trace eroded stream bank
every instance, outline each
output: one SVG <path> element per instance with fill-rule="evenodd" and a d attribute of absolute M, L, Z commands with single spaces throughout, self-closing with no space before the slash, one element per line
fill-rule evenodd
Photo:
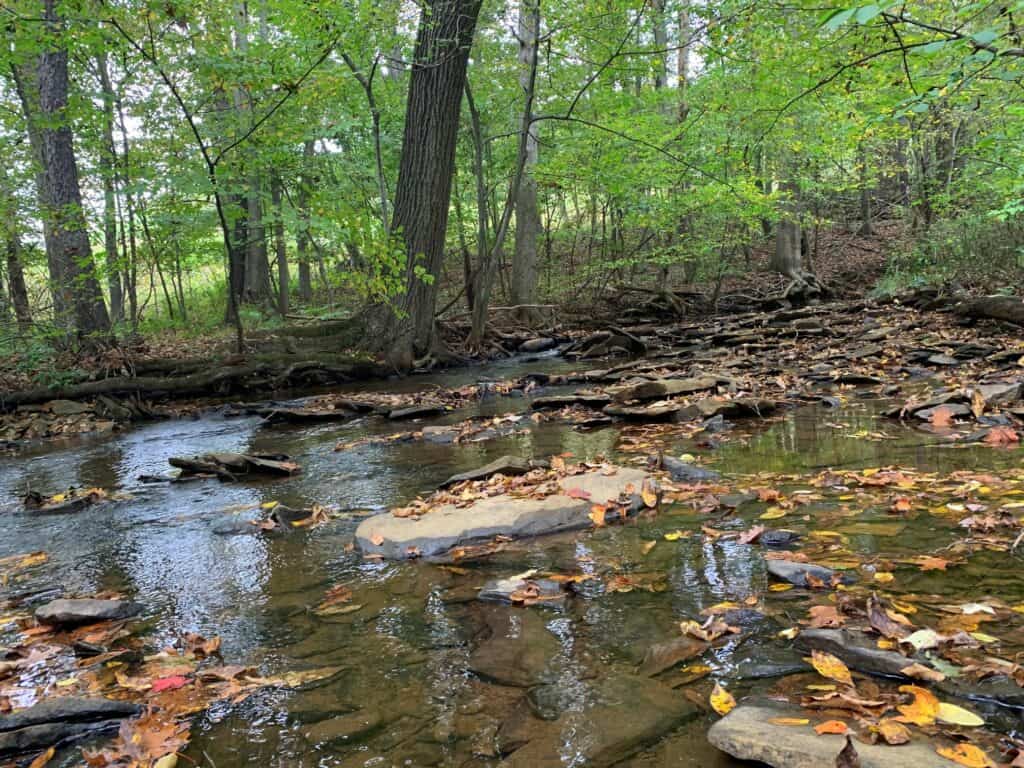
<path fill-rule="evenodd" d="M 214 684 L 202 670 L 247 667 L 266 684 L 231 692 L 196 714 L 179 764 L 298 766 L 542 765 L 723 766 L 738 764 L 707 741 L 708 729 L 720 719 L 708 702 L 716 682 L 744 706 L 766 694 L 787 696 L 779 713 L 754 717 L 766 728 L 759 741 L 806 751 L 808 738 L 842 748 L 841 735 L 816 736 L 812 726 L 837 719 L 862 736 L 913 699 L 891 681 L 871 677 L 860 658 L 847 656 L 857 694 L 811 670 L 797 635 L 874 625 L 864 611 L 870 597 L 918 631 L 933 629 L 956 658 L 933 654 L 947 672 L 987 657 L 1013 660 L 1024 647 L 1024 587 L 1013 550 L 1024 493 L 1019 447 L 951 440 L 969 433 L 921 418 L 907 425 L 881 415 L 904 401 L 881 397 L 884 381 L 835 385 L 816 403 L 781 409 L 771 416 L 676 424 L 620 422 L 568 410 L 561 418 L 533 418 L 532 400 L 571 393 L 578 385 L 479 397 L 439 416 L 401 424 L 373 415 L 319 424 L 269 424 L 252 415 L 165 422 L 60 448 L 50 446 L 0 461 L 5 537 L 4 644 L 12 648 L 32 640 L 30 611 L 56 597 L 118 593 L 144 607 L 130 638 L 151 659 L 114 682 L 100 676 L 89 659 L 61 653 L 31 660 L 0 682 L 0 692 L 16 710 L 44 697 L 124 692 L 124 697 L 187 712 Z M 509 544 L 488 558 L 446 563 L 368 559 L 351 545 L 355 529 L 368 515 L 407 505 L 452 477 L 505 455 L 640 467 L 658 450 L 722 474 L 695 484 L 665 479 L 660 508 L 624 523 Z M 984 717 L 986 727 L 912 726 L 914 747 L 939 762 L 960 735 L 992 757 L 1011 757 L 1020 715 L 1005 687 L 987 701 L 947 686 L 935 694 Z M 169 458 L 213 452 L 288 453 L 304 470 L 293 478 L 237 482 L 141 483 L 139 476 L 166 474 Z M 526 573 L 554 581 L 566 594 L 554 607 L 480 601 L 485 583 Z M 26 513 L 18 499 L 31 489 L 48 495 L 71 486 L 105 488 L 110 498 L 68 516 Z M 282 532 L 244 523 L 265 518 L 272 504 L 329 510 L 329 522 Z M 830 582 L 795 587 L 779 576 L 779 562 L 800 565 L 804 559 L 850 577 L 846 590 Z M 458 372 L 435 383 L 449 387 L 522 376 L 535 366 Z M 219 659 L 196 658 L 196 645 L 181 641 L 188 634 L 220 639 Z M 143 677 L 158 650 L 174 646 L 180 666 Z M 450 441 L 439 427 L 496 418 L 487 428 Z M 50 765 L 77 765 L 82 759 L 78 744 L 57 750 Z M 813 709 L 800 706 L 802 698 L 844 693 L 849 699 Z M 900 629 L 871 636 L 899 647 Z M 757 526 L 791 536 L 754 536 Z M 569 365 L 553 359 L 547 372 L 568 371 Z M 903 745 L 890 758 L 907 764 Z"/>

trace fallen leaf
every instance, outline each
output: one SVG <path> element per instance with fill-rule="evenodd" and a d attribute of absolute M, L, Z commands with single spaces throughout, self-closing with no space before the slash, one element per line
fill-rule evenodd
<path fill-rule="evenodd" d="M 764 525 L 757 525 L 740 534 L 737 540 L 739 544 L 750 544 L 755 542 L 765 530 Z"/>
<path fill-rule="evenodd" d="M 984 438 L 984 442 L 991 445 L 1000 446 L 1005 446 L 1014 445 L 1020 442 L 1020 437 L 1016 431 L 1011 427 L 1005 426 L 997 426 L 992 428 Z"/>
<path fill-rule="evenodd" d="M 44 752 L 39 755 L 29 764 L 28 768 L 43 768 L 53 757 L 55 753 L 55 747 L 51 746 Z"/>
<path fill-rule="evenodd" d="M 655 508 L 658 504 L 658 493 L 657 488 L 653 481 L 649 478 L 645 478 L 642 484 L 641 496 L 644 503 L 648 508 Z"/>
<path fill-rule="evenodd" d="M 736 702 L 733 696 L 716 682 L 713 690 L 710 695 L 709 702 L 714 711 L 720 715 L 725 716 L 736 706 Z"/>
<path fill-rule="evenodd" d="M 809 724 L 810 720 L 806 718 L 784 717 L 777 717 L 773 718 L 769 718 L 768 722 L 775 725 L 790 726 L 801 726 Z"/>
<path fill-rule="evenodd" d="M 948 725 L 954 725 L 968 727 L 979 727 L 984 725 L 985 721 L 977 715 L 967 710 L 952 704 L 941 702 L 939 706 L 936 720 L 941 723 Z"/>
<path fill-rule="evenodd" d="M 942 682 L 947 678 L 943 673 L 919 663 L 914 663 L 900 670 L 901 674 L 914 679 L 931 682 Z"/>
<path fill-rule="evenodd" d="M 588 500 L 591 498 L 591 494 L 580 488 L 577 487 L 566 490 L 566 495 L 571 498 L 577 499 Z"/>
<path fill-rule="evenodd" d="M 951 747 L 937 749 L 937 753 L 941 756 L 967 768 L 995 768 L 995 764 L 983 750 L 971 744 L 961 743 Z"/>
<path fill-rule="evenodd" d="M 656 546 L 657 542 L 655 539 L 650 541 L 646 542 L 642 545 L 641 550 L 642 554 L 646 555 Z"/>
<path fill-rule="evenodd" d="M 939 712 L 939 700 L 928 690 L 914 685 L 904 685 L 899 687 L 899 692 L 911 694 L 915 697 L 910 704 L 901 705 L 897 707 L 905 722 L 909 722 L 921 726 L 930 725 L 934 723 Z"/>
<path fill-rule="evenodd" d="M 153 693 L 159 693 L 165 691 L 173 691 L 186 685 L 190 682 L 187 677 L 180 675 L 175 675 L 157 679 L 153 681 L 151 689 Z"/>
<path fill-rule="evenodd" d="M 836 628 L 841 626 L 845 622 L 845 618 L 841 616 L 835 606 L 818 605 L 810 608 L 810 617 L 809 626 L 812 628 Z"/>
<path fill-rule="evenodd" d="M 833 655 L 816 649 L 813 649 L 811 657 L 807 659 L 819 674 L 825 677 L 846 685 L 852 686 L 853 682 L 849 669 L 840 659 Z"/>
<path fill-rule="evenodd" d="M 768 507 L 767 511 L 760 515 L 760 519 L 767 520 L 778 519 L 783 517 L 787 514 L 786 510 L 776 506 Z"/>
<path fill-rule="evenodd" d="M 596 527 L 604 527 L 606 523 L 606 519 L 607 507 L 597 504 L 592 505 L 589 513 L 589 517 Z"/>
<path fill-rule="evenodd" d="M 940 406 L 933 411 L 930 420 L 931 424 L 936 427 L 947 427 L 952 426 L 954 414 L 950 408 L 944 406 Z"/>
<path fill-rule="evenodd" d="M 893 718 L 885 718 L 879 722 L 875 729 L 886 743 L 890 745 L 899 745 L 907 743 L 911 740 L 911 733 L 907 727 Z"/>
<path fill-rule="evenodd" d="M 845 722 L 838 720 L 830 720 L 819 724 L 814 729 L 818 735 L 831 734 L 846 734 L 849 728 Z"/>
<path fill-rule="evenodd" d="M 384 541 L 384 537 L 379 533 L 373 533 L 370 538 L 371 543 L 377 546 L 381 546 Z"/>

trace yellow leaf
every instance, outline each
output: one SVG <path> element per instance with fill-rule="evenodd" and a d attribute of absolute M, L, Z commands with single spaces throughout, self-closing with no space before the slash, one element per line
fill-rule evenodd
<path fill-rule="evenodd" d="M 153 768 L 176 768 L 178 761 L 178 757 L 176 753 L 171 753 L 164 756 L 158 760 L 153 764 Z"/>
<path fill-rule="evenodd" d="M 69 687 L 75 685 L 77 682 L 77 678 L 73 676 L 57 681 L 56 685 L 59 687 Z"/>
<path fill-rule="evenodd" d="M 776 506 L 768 508 L 766 512 L 760 515 L 760 519 L 765 519 L 769 520 L 783 518 L 786 514 L 786 510 Z"/>
<path fill-rule="evenodd" d="M 810 720 L 806 718 L 780 717 L 770 718 L 768 722 L 775 725 L 790 726 L 801 726 L 809 724 Z"/>
<path fill-rule="evenodd" d="M 907 743 L 911 740 L 911 733 L 903 724 L 892 718 L 884 718 L 878 725 L 876 729 L 888 745 L 899 745 Z"/>
<path fill-rule="evenodd" d="M 725 716 L 736 706 L 736 702 L 733 696 L 716 682 L 713 690 L 709 698 L 709 702 L 714 711 L 720 715 Z"/>
<path fill-rule="evenodd" d="M 794 585 L 787 583 L 777 583 L 769 586 L 769 591 L 776 592 L 783 592 L 792 589 Z"/>
<path fill-rule="evenodd" d="M 819 674 L 825 677 L 846 685 L 853 686 L 852 678 L 849 670 L 843 662 L 834 655 L 814 649 L 811 657 L 807 659 Z"/>
<path fill-rule="evenodd" d="M 261 504 L 260 508 L 264 510 L 271 510 L 278 506 L 280 502 L 274 501 L 269 501 Z"/>
<path fill-rule="evenodd" d="M 988 644 L 993 643 L 999 642 L 999 639 L 991 635 L 985 633 L 979 632 L 970 632 L 970 636 L 979 642 Z"/>
<path fill-rule="evenodd" d="M 591 507 L 589 515 L 590 518 L 596 527 L 604 527 L 606 523 L 606 516 L 607 508 L 601 505 L 596 504 Z"/>
<path fill-rule="evenodd" d="M 779 631 L 778 636 L 784 639 L 791 640 L 795 638 L 799 633 L 799 628 L 795 627 L 790 628 Z"/>
<path fill-rule="evenodd" d="M 648 508 L 655 508 L 658 503 L 658 497 L 657 490 L 653 483 L 648 479 L 645 479 L 642 485 L 641 496 L 644 503 Z"/>
<path fill-rule="evenodd" d="M 971 744 L 962 743 L 951 747 L 937 749 L 937 753 L 941 756 L 968 768 L 995 768 L 995 765 L 983 750 Z"/>
<path fill-rule="evenodd" d="M 642 554 L 645 555 L 649 553 L 653 549 L 658 542 L 655 540 L 645 542 L 642 546 L 641 549 Z"/>
<path fill-rule="evenodd" d="M 676 531 L 664 534 L 664 539 L 667 541 L 676 541 L 684 537 L 683 531 Z"/>
<path fill-rule="evenodd" d="M 955 725 L 967 727 L 978 727 L 983 726 L 985 721 L 977 715 L 967 710 L 955 705 L 943 702 L 939 704 L 938 711 L 936 718 L 938 722 L 949 725 Z"/>
<path fill-rule="evenodd" d="M 878 582 L 885 583 L 891 583 L 894 579 L 894 575 L 890 572 L 876 572 L 874 575 L 874 580 Z"/>
<path fill-rule="evenodd" d="M 837 686 L 833 684 L 815 684 L 805 686 L 807 690 L 820 691 L 835 691 L 837 688 Z"/>
<path fill-rule="evenodd" d="M 920 726 L 930 725 L 934 723 L 939 711 L 939 700 L 928 690 L 914 685 L 904 685 L 899 688 L 900 692 L 915 695 L 912 703 L 896 707 L 907 721 Z"/>

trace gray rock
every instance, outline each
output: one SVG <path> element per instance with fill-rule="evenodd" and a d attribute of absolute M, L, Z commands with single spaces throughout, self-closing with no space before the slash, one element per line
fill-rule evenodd
<path fill-rule="evenodd" d="M 387 418 L 393 420 L 404 420 L 430 417 L 443 414 L 446 410 L 443 405 L 427 404 L 421 404 L 400 408 L 392 409 L 387 414 Z"/>
<path fill-rule="evenodd" d="M 581 405 L 597 409 L 602 408 L 611 401 L 611 396 L 604 394 L 576 392 L 564 395 L 551 395 L 534 398 L 531 403 L 531 408 L 535 410 L 552 409 L 558 409 L 568 406 Z"/>
<path fill-rule="evenodd" d="M 669 402 L 660 402 L 644 405 L 633 405 L 611 404 L 604 407 L 603 412 L 608 415 L 628 419 L 634 419 L 658 421 L 673 417 L 684 409 L 681 403 Z"/>
<path fill-rule="evenodd" d="M 953 416 L 967 416 L 972 414 L 971 408 L 968 405 L 959 403 L 949 403 L 915 411 L 914 415 L 919 419 L 926 421 L 931 420 L 936 411 L 942 409 L 949 412 Z"/>
<path fill-rule="evenodd" d="M 43 701 L 31 707 L 0 718 L 0 757 L 49 747 L 96 731 L 116 728 L 120 720 L 138 714 L 141 708 L 132 703 L 99 698 L 91 699 L 72 697 L 60 697 Z"/>
<path fill-rule="evenodd" d="M 975 388 L 984 400 L 986 404 L 993 405 L 1003 405 L 1012 403 L 1018 400 L 1021 396 L 1022 386 L 1021 382 L 1012 382 L 1008 383 L 981 384 Z"/>
<path fill-rule="evenodd" d="M 785 548 L 794 544 L 801 538 L 800 534 L 794 531 L 783 529 L 771 529 L 763 532 L 759 538 L 760 543 L 767 548 Z"/>
<path fill-rule="evenodd" d="M 683 379 L 659 379 L 623 385 L 610 390 L 614 400 L 620 403 L 636 400 L 652 400 L 714 389 L 719 381 L 714 377 L 699 377 Z"/>
<path fill-rule="evenodd" d="M 927 363 L 940 366 L 955 366 L 961 364 L 957 359 L 944 354 L 935 354 L 927 357 Z"/>
<path fill-rule="evenodd" d="M 755 761 L 777 768 L 822 768 L 835 765 L 837 756 L 846 745 L 846 737 L 839 735 L 817 735 L 813 729 L 816 719 L 822 722 L 829 718 L 821 715 L 806 726 L 791 726 L 774 724 L 769 720 L 780 717 L 807 717 L 808 713 L 803 710 L 767 701 L 756 701 L 742 704 L 712 726 L 707 735 L 709 742 L 717 748 L 741 760 Z M 863 768 L 947 768 L 952 764 L 936 753 L 934 745 L 916 736 L 910 743 L 896 747 L 885 745 L 871 745 L 853 742 Z"/>
<path fill-rule="evenodd" d="M 530 339 L 522 343 L 519 347 L 519 351 L 525 353 L 539 353 L 553 348 L 557 343 L 555 339 L 543 337 Z"/>
<path fill-rule="evenodd" d="M 876 644 L 876 636 L 849 629 L 809 629 L 801 632 L 796 639 L 797 648 L 808 650 L 815 649 L 833 654 L 842 660 L 852 669 L 867 674 L 897 677 L 905 677 L 900 671 L 916 661 L 927 665 L 926 661 L 907 657 L 897 652 L 879 649 Z"/>
<path fill-rule="evenodd" d="M 82 403 L 70 400 L 54 400 L 47 403 L 44 407 L 56 416 L 70 416 L 91 413 L 93 410 L 92 406 Z"/>
<path fill-rule="evenodd" d="M 564 609 L 568 597 L 561 583 L 552 579 L 528 579 L 513 577 L 505 579 L 497 579 L 487 582 L 478 594 L 478 599 L 487 602 L 498 602 L 506 604 L 513 604 L 513 595 L 526 593 L 537 596 L 530 599 L 530 604 L 553 608 L 559 610 Z"/>
<path fill-rule="evenodd" d="M 827 586 L 832 584 L 833 578 L 838 576 L 842 583 L 848 584 L 857 581 L 856 577 L 848 573 L 841 573 L 825 567 L 809 563 L 802 563 L 793 561 L 772 559 L 765 561 L 768 573 L 774 577 L 801 587 L 809 587 L 807 575 L 822 582 Z"/>
<path fill-rule="evenodd" d="M 716 481 L 721 477 L 718 472 L 700 467 L 666 455 L 662 460 L 662 467 L 669 472 L 673 481 L 690 484 Z"/>
<path fill-rule="evenodd" d="M 133 602 L 117 600 L 77 599 L 58 599 L 36 609 L 35 616 L 40 623 L 62 626 L 70 626 L 108 620 L 117 620 L 129 618 L 140 612 L 141 606 Z"/>
<path fill-rule="evenodd" d="M 612 674 L 596 680 L 578 695 L 578 700 L 554 722 L 547 722 L 533 717 L 520 732 L 526 743 L 499 764 L 504 768 L 561 768 L 564 764 L 564 755 L 573 755 L 573 764 L 585 765 L 589 768 L 607 768 L 618 763 L 662 737 L 666 733 L 699 715 L 699 709 L 680 693 L 647 678 Z"/>
<path fill-rule="evenodd" d="M 606 476 L 598 470 L 565 478 L 560 483 L 563 492 L 541 499 L 514 497 L 503 495 L 487 498 L 465 507 L 443 505 L 418 518 L 409 517 L 399 518 L 388 512 L 365 519 L 356 529 L 356 540 L 362 551 L 392 559 L 402 559 L 415 556 L 436 557 L 456 547 L 488 542 L 498 536 L 524 538 L 589 527 L 592 523 L 589 514 L 591 505 L 618 498 L 628 484 L 640 489 L 647 474 L 635 469 L 619 468 L 614 475 Z M 574 498 L 566 494 L 571 491 L 587 498 Z"/>
<path fill-rule="evenodd" d="M 447 487 L 463 481 L 482 480 L 497 474 L 502 474 L 508 476 L 513 476 L 525 474 L 533 468 L 528 460 L 515 456 L 505 455 L 477 469 L 454 475 L 446 480 L 441 487 Z"/>
<path fill-rule="evenodd" d="M 715 398 L 705 398 L 694 404 L 691 409 L 695 411 L 693 415 L 705 418 L 712 418 L 719 415 L 726 417 L 760 417 L 768 415 L 776 410 L 777 404 L 773 401 L 756 398 L 739 398 L 730 400 Z"/>
<path fill-rule="evenodd" d="M 424 440 L 435 443 L 444 444 L 454 443 L 459 431 L 455 427 L 449 426 L 442 426 L 432 425 L 424 427 L 421 431 Z"/>

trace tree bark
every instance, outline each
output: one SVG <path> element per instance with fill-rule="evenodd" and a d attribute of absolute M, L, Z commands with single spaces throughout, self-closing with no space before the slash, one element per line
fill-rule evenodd
<path fill-rule="evenodd" d="M 312 284 L 309 258 L 310 242 L 310 204 L 311 180 L 309 174 L 309 167 L 315 155 L 315 142 L 311 140 L 305 140 L 303 154 L 303 169 L 300 176 L 297 206 L 298 210 L 298 228 L 296 238 L 296 244 L 298 263 L 299 294 L 303 301 L 307 302 L 312 299 Z"/>
<path fill-rule="evenodd" d="M 103 99 L 103 147 L 100 156 L 100 165 L 103 182 L 104 196 L 104 240 L 111 323 L 117 324 L 124 320 L 124 295 L 119 269 L 115 181 L 117 160 L 114 139 L 114 95 L 109 72 L 106 52 L 101 52 L 96 58 Z"/>
<path fill-rule="evenodd" d="M 519 321 L 532 325 L 540 319 L 538 311 L 527 306 L 537 304 L 538 264 L 537 243 L 541 228 L 537 197 L 538 186 L 532 172 L 538 161 L 539 145 L 537 124 L 533 122 L 532 108 L 536 51 L 540 17 L 539 0 L 521 0 L 519 18 L 519 40 L 520 86 L 530 97 L 525 101 L 530 112 L 523 115 L 523 125 L 527 132 L 523 173 L 516 194 L 516 226 L 511 285 L 511 304 L 524 307 L 516 312 Z"/>
<path fill-rule="evenodd" d="M 278 274 L 278 309 L 280 314 L 283 318 L 289 312 L 289 300 L 290 278 L 285 239 L 282 200 L 282 191 L 280 178 L 275 175 L 272 180 L 272 201 L 274 212 L 273 232 Z"/>
<path fill-rule="evenodd" d="M 391 231 L 402 236 L 406 254 L 405 290 L 390 325 L 388 336 L 392 339 L 390 354 L 393 363 L 400 369 L 411 369 L 416 358 L 434 351 L 436 342 L 434 315 L 443 259 L 460 110 L 469 53 L 482 0 L 426 0 L 421 16 L 412 66 Z"/>
<path fill-rule="evenodd" d="M 20 330 L 27 330 L 32 322 L 32 318 L 21 258 L 21 235 L 18 202 L 11 179 L 7 176 L 7 166 L 0 164 L 0 229 L 3 233 L 8 289 L 8 298 Z"/>
<path fill-rule="evenodd" d="M 862 141 L 859 147 L 860 195 L 860 212 L 861 224 L 859 232 L 861 236 L 869 237 L 873 235 L 873 230 L 871 214 L 871 194 L 869 186 L 868 161 L 866 148 Z"/>
<path fill-rule="evenodd" d="M 43 17 L 50 38 L 32 64 L 22 70 L 30 75 L 19 89 L 32 142 L 39 165 L 37 179 L 38 193 L 44 226 L 44 239 L 51 270 L 51 277 L 55 277 L 60 301 L 56 309 L 67 314 L 67 318 L 57 317 L 59 324 L 72 324 L 81 342 L 92 343 L 110 331 L 110 321 L 95 272 L 84 214 L 72 133 L 66 114 L 69 85 L 67 49 L 60 44 L 64 22 L 58 14 L 56 0 L 44 0 Z"/>
<path fill-rule="evenodd" d="M 802 235 L 799 214 L 798 190 L 795 184 L 788 183 L 783 185 L 783 189 L 789 194 L 789 198 L 783 205 L 782 216 L 776 226 L 775 249 L 771 263 L 773 269 L 791 281 L 785 292 L 785 298 L 807 299 L 820 295 L 822 287 L 814 274 L 806 269 L 803 256 Z"/>

